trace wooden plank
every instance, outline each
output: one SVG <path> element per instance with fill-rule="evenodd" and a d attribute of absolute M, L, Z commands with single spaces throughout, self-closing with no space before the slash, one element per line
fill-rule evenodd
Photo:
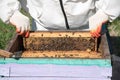
<path fill-rule="evenodd" d="M 89 52 L 85 51 L 80 51 L 74 50 L 72 51 L 24 51 L 20 57 L 22 57 L 26 58 L 24 57 L 29 58 L 36 58 L 34 57 L 39 58 L 87 58 L 85 59 L 89 58 L 94 59 L 92 58 L 96 59 L 105 58 L 103 57 L 102 56 L 100 53 L 92 52 L 87 51 Z"/>
<path fill-rule="evenodd" d="M 78 31 L 39 31 L 37 32 L 32 32 L 30 33 L 30 37 L 67 37 L 65 36 L 72 37 L 91 37 L 90 33 L 86 31 L 87 32 L 84 32 L 80 31 L 82 32 Z"/>
<path fill-rule="evenodd" d="M 107 39 L 108 41 L 107 33 L 101 36 L 101 48 L 103 56 L 107 58 L 111 58 L 111 57 L 110 54 L 111 56 L 109 46 Z"/>
<path fill-rule="evenodd" d="M 30 76 L 35 77 L 39 76 L 40 77 L 68 77 L 79 78 L 77 77 L 83 78 L 81 77 L 85 78 L 84 77 L 88 78 L 103 77 L 108 77 L 112 75 L 112 67 L 102 67 L 91 65 L 93 66 L 86 66 L 76 65 L 78 66 L 72 65 L 61 65 L 45 64 L 41 65 L 35 64 L 2 64 L 4 65 L 0 65 L 1 74 L 0 75 L 12 77 L 21 77 L 25 76 L 28 77 Z M 1 72 L 2 70 L 3 72 L 3 73 Z"/>
<path fill-rule="evenodd" d="M 7 51 L 3 50 L 0 49 L 0 56 L 6 58 L 12 57 L 13 54 Z"/>
<path fill-rule="evenodd" d="M 5 78 L 0 78 L 0 80 L 112 80 L 109 78 L 67 78 L 61 77 L 63 78 L 59 77 L 55 78 L 56 77 L 51 78 L 47 77 L 3 77 Z"/>
<path fill-rule="evenodd" d="M 17 60 L 17 59 L 12 58 L 8 58 L 4 59 L 0 58 L 0 64 L 10 64 L 8 63 L 12 64 L 10 63 L 21 64 L 48 64 L 63 65 L 72 65 L 76 66 L 74 65 L 79 66 L 77 65 L 81 66 L 79 65 L 84 66 L 98 66 L 107 67 L 111 67 L 111 60 L 109 59 L 69 59 L 65 58 L 67 59 L 53 58 L 21 58 Z"/>

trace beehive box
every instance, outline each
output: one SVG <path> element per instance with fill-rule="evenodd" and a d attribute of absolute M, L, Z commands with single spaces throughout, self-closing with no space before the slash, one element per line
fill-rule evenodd
<path fill-rule="evenodd" d="M 97 38 L 92 38 L 89 32 L 70 31 L 49 31 L 51 32 L 43 31 L 39 32 L 31 32 L 30 37 L 28 38 L 23 38 L 17 35 L 16 36 L 9 45 L 9 48 L 8 46 L 7 51 L 9 51 L 13 53 L 22 52 L 20 57 L 40 57 L 44 58 L 48 57 L 55 58 L 88 58 L 108 58 L 110 57 L 109 46 L 108 46 L 106 37 L 104 34 L 101 38 L 95 39 Z"/>
<path fill-rule="evenodd" d="M 52 79 L 61 80 L 100 80 L 110 80 L 111 74 L 111 63 L 110 52 L 108 43 L 108 39 L 106 34 L 102 35 L 98 40 L 92 38 L 89 32 L 69 31 L 43 31 L 39 32 L 31 32 L 30 37 L 28 38 L 22 38 L 21 36 L 17 35 L 12 39 L 6 50 L 10 52 L 14 53 L 17 59 L 11 58 L 6 58 L 0 59 L 0 63 L 5 65 L 0 65 L 0 69 L 1 69 L 0 75 L 2 75 L 7 76 L 1 79 L 16 80 L 22 79 L 25 80 L 40 80 L 38 79 L 47 80 L 54 80 Z M 15 63 L 13 64 L 10 63 Z"/>

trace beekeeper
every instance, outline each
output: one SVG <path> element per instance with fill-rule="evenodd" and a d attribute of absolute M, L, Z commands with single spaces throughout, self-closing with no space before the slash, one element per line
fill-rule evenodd
<path fill-rule="evenodd" d="M 30 29 L 31 30 L 36 30 L 34 31 L 43 30 L 90 30 L 91 35 L 94 37 L 99 37 L 100 35 L 101 28 L 102 24 L 103 24 L 108 21 L 112 21 L 118 17 L 120 12 L 119 9 L 120 11 L 119 3 L 120 5 L 120 0 L 18 0 L 0 0 L 0 17 L 5 23 L 9 23 L 13 24 L 16 28 L 17 32 L 21 35 L 23 35 L 26 37 L 28 37 Z M 32 16 L 33 20 L 33 25 L 31 29 L 30 28 L 30 21 L 28 17 L 24 15 L 20 12 L 21 7 L 22 7 Z"/>

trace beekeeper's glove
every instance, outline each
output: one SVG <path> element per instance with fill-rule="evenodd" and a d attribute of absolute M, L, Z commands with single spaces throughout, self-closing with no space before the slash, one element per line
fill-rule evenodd
<path fill-rule="evenodd" d="M 89 22 L 90 32 L 92 37 L 97 37 L 97 38 L 102 35 L 101 34 L 102 25 L 108 21 L 108 15 L 105 14 L 102 10 L 98 10 L 95 15 L 94 15 L 89 18 Z"/>
<path fill-rule="evenodd" d="M 19 11 L 15 11 L 13 15 L 12 15 L 10 19 L 10 23 L 15 26 L 16 26 L 16 32 L 20 35 L 25 36 L 23 37 L 28 37 L 29 35 L 30 26 L 30 22 L 29 18 L 25 16 Z"/>

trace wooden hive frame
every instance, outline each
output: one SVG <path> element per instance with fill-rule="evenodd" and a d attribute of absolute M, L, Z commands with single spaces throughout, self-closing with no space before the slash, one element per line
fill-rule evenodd
<path fill-rule="evenodd" d="M 110 58 L 110 53 L 107 36 L 106 34 L 103 35 L 99 38 L 96 46 L 97 46 L 99 50 L 100 48 L 102 52 L 101 54 L 99 53 L 94 52 L 96 51 L 92 52 L 86 51 L 24 51 L 24 44 L 24 40 L 23 37 L 19 36 L 20 35 L 15 35 L 13 39 L 12 39 L 8 45 L 9 46 L 5 49 L 10 52 L 15 53 L 15 55 L 18 54 L 20 54 L 16 56 L 19 57 L 21 57 L 26 58 L 24 57 L 30 58 L 34 58 L 38 57 L 41 58 L 39 57 L 44 58 L 51 58 L 49 57 L 56 58 L 63 58 L 65 57 L 61 55 L 64 55 L 62 54 L 67 55 L 66 58 L 91 58 L 96 59 L 101 58 Z M 80 37 L 78 36 L 85 37 L 90 37 L 92 36 L 88 33 L 90 32 L 86 32 L 72 31 L 39 31 L 41 32 L 37 31 L 39 32 L 31 32 L 30 37 L 44 37 L 42 36 L 47 37 L 63 37 L 67 35 L 71 37 Z M 34 34 L 38 33 L 37 34 L 37 35 Z M 59 55 L 56 54 L 60 53 L 59 54 Z M 74 57 L 71 56 L 74 55 Z M 20 52 L 23 51 L 25 52 Z M 78 55 L 79 53 L 79 57 Z M 43 54 L 40 54 L 41 53 Z M 76 55 L 78 56 L 75 56 Z M 102 57 L 101 56 L 102 54 Z"/>

